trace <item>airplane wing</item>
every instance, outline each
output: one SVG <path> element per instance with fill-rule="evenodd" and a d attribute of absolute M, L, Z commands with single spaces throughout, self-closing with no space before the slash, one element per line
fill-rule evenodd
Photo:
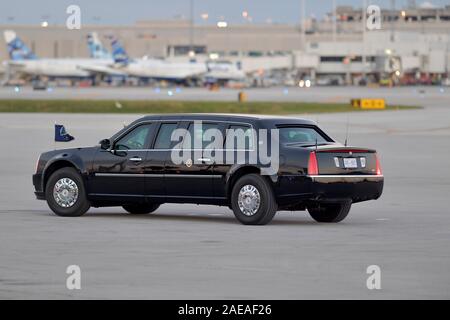
<path fill-rule="evenodd" d="M 82 70 L 93 73 L 97 73 L 115 76 L 127 76 L 127 73 L 121 71 L 109 66 L 99 65 L 78 65 L 77 67 Z"/>
<path fill-rule="evenodd" d="M 5 62 L 8 66 L 13 67 L 24 67 L 26 64 L 26 62 L 22 61 L 14 61 L 10 60 Z"/>

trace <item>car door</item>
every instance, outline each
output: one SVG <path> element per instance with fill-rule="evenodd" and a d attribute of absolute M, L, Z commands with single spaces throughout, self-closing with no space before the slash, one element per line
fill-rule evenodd
<path fill-rule="evenodd" d="M 248 161 L 248 156 L 250 151 L 254 150 L 253 142 L 253 128 L 250 124 L 236 123 L 231 123 L 226 125 L 225 131 L 224 152 L 223 159 L 225 160 L 221 163 L 215 163 L 214 166 L 213 173 L 216 178 L 213 181 L 213 187 L 214 193 L 217 198 L 227 198 L 226 180 L 233 166 L 244 159 L 244 160 Z M 239 162 L 238 159 L 242 159 Z"/>
<path fill-rule="evenodd" d="M 112 142 L 111 150 L 103 150 L 99 148 L 95 156 L 93 164 L 93 174 L 90 190 L 92 194 L 125 198 L 138 199 L 144 196 L 145 178 L 144 166 L 146 162 L 146 157 L 150 142 L 153 135 L 155 125 L 153 122 L 136 125 Z"/>
<path fill-rule="evenodd" d="M 161 121 L 156 127 L 154 141 L 151 145 L 150 149 L 148 150 L 146 162 L 144 168 L 146 177 L 145 182 L 145 193 L 150 201 L 164 201 L 166 195 L 165 176 L 165 161 L 170 158 L 171 148 L 175 142 L 171 141 L 172 134 L 179 126 L 181 122 L 175 121 Z"/>
<path fill-rule="evenodd" d="M 205 132 L 209 129 L 216 129 L 220 131 L 222 124 L 211 122 L 202 122 L 200 126 L 191 121 L 185 121 L 182 126 L 189 133 L 190 139 L 189 148 L 186 148 L 186 144 L 183 145 L 184 151 L 190 153 L 188 158 L 183 164 L 175 164 L 173 160 L 169 158 L 166 160 L 165 169 L 166 174 L 165 176 L 166 194 L 167 198 L 178 199 L 188 202 L 195 202 L 200 199 L 202 199 L 207 202 L 208 199 L 212 200 L 214 198 L 213 183 L 214 176 L 213 173 L 214 160 L 209 156 L 205 156 L 206 153 L 204 149 L 211 143 L 205 139 Z M 194 146 L 194 140 L 196 137 L 202 146 Z M 187 142 L 186 136 L 183 142 Z"/>

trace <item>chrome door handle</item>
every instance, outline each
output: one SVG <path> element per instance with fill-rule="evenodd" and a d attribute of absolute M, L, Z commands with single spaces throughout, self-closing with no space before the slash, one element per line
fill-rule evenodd
<path fill-rule="evenodd" d="M 128 160 L 135 162 L 139 162 L 142 161 L 142 158 L 138 157 L 133 157 Z"/>
<path fill-rule="evenodd" d="M 211 159 L 209 158 L 198 158 L 197 160 L 201 162 L 211 162 Z"/>

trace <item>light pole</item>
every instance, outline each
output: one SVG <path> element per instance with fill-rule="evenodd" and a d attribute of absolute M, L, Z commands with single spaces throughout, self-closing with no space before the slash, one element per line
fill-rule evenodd
<path fill-rule="evenodd" d="M 194 43 L 194 0 L 190 0 L 190 24 L 189 29 L 190 27 L 189 34 L 189 54 L 190 58 L 193 58 L 195 56 Z"/>
<path fill-rule="evenodd" d="M 337 16 L 336 9 L 337 11 L 336 4 L 336 0 L 333 0 L 332 4 L 333 6 L 333 18 L 332 23 L 333 23 L 332 27 L 333 37 L 333 42 L 336 42 L 337 24 Z"/>
<path fill-rule="evenodd" d="M 306 50 L 306 33 L 305 26 L 306 28 L 305 17 L 305 0 L 301 0 L 301 38 L 302 46 L 303 50 Z"/>
<path fill-rule="evenodd" d="M 363 0 L 362 17 L 362 25 L 363 29 L 362 40 L 362 71 L 363 79 L 367 78 L 366 77 L 366 38 L 367 18 L 367 0 Z"/>
<path fill-rule="evenodd" d="M 391 4 L 390 17 L 390 41 L 393 42 L 394 42 L 395 38 L 395 21 L 394 17 L 396 16 L 395 11 L 396 7 L 395 0 L 391 0 Z"/>

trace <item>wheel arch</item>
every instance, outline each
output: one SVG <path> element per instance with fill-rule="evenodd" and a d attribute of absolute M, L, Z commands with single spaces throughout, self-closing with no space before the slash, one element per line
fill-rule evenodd
<path fill-rule="evenodd" d="M 80 167 L 74 162 L 72 160 L 66 159 L 55 159 L 47 164 L 43 171 L 42 190 L 46 190 L 46 185 L 51 175 L 58 170 L 63 168 L 70 167 L 76 169 L 80 174 L 81 176 L 82 171 Z"/>
<path fill-rule="evenodd" d="M 231 202 L 231 195 L 234 184 L 243 176 L 249 174 L 257 174 L 261 175 L 261 170 L 258 166 L 250 165 L 241 165 L 243 166 L 238 166 L 232 169 L 227 173 L 226 182 L 226 192 L 227 200 Z M 271 187 L 273 188 L 273 179 L 271 179 L 267 176 L 263 176 L 268 180 Z"/>

